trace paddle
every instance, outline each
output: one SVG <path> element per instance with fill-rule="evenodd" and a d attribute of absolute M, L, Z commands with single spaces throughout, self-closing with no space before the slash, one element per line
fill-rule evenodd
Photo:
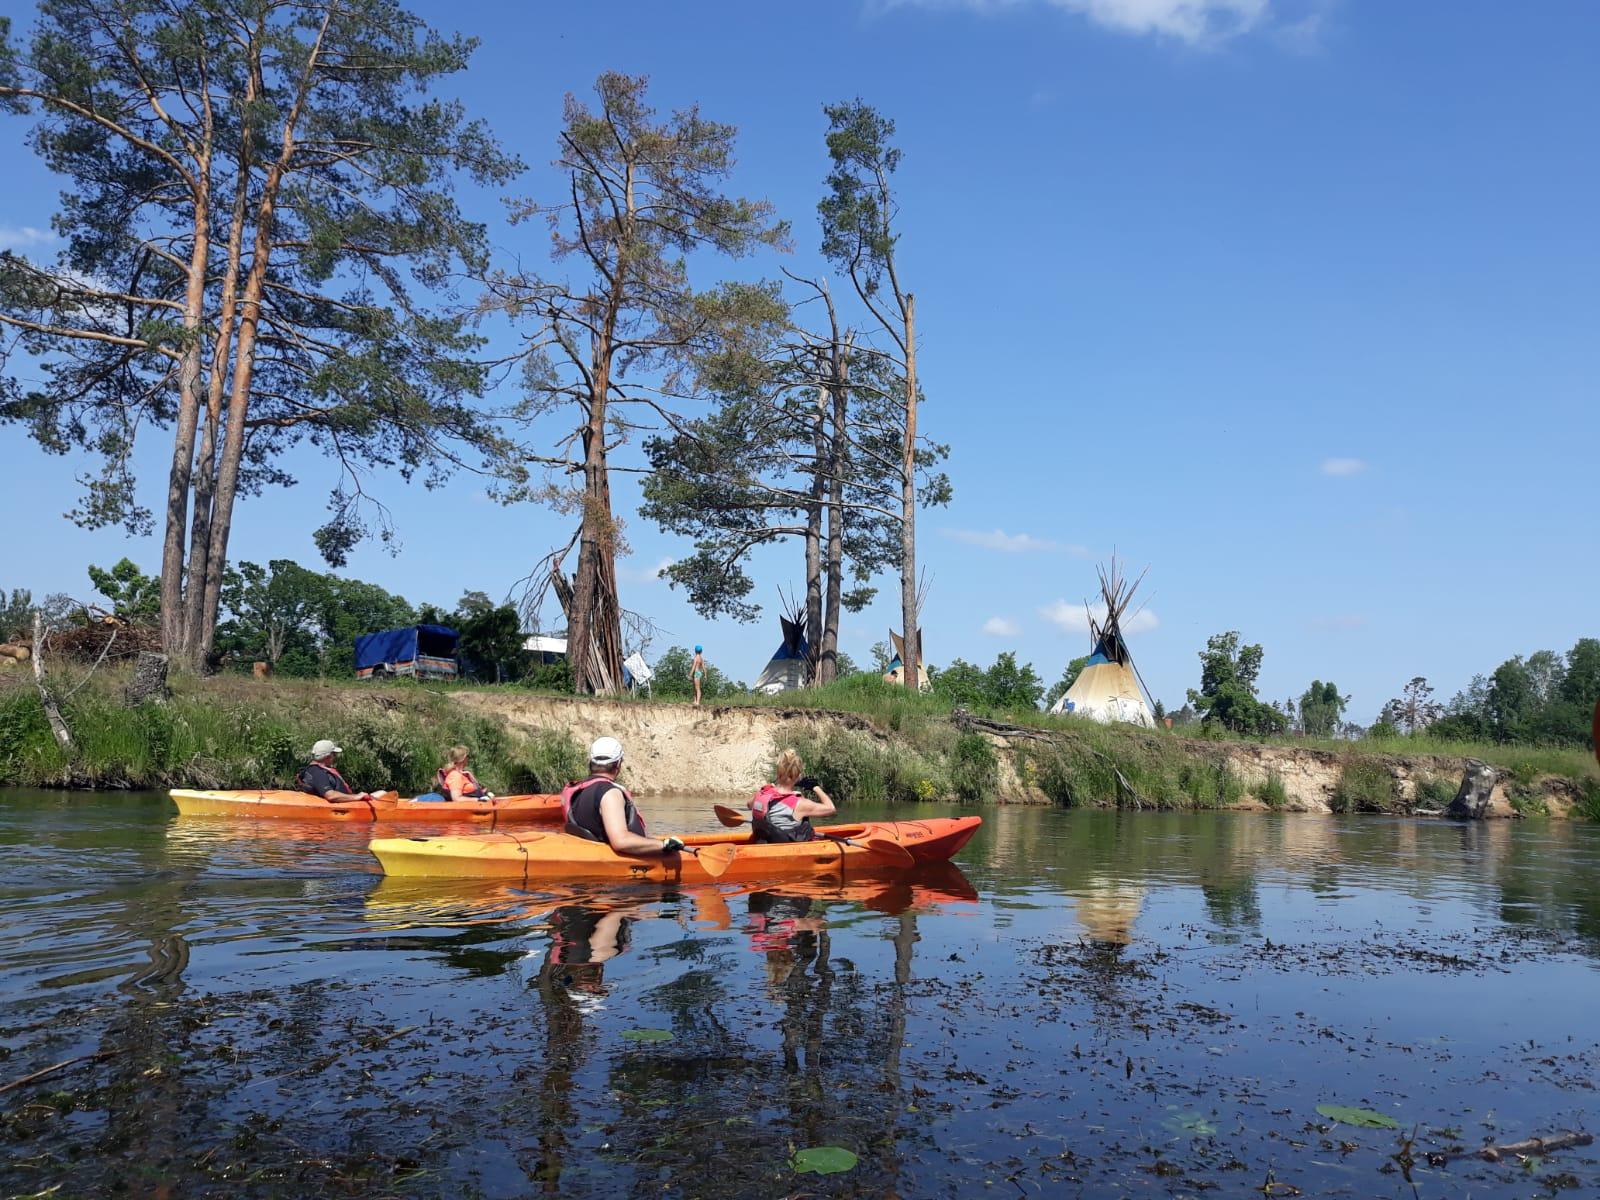
<path fill-rule="evenodd" d="M 820 837 L 841 842 L 847 845 L 863 848 L 889 858 L 898 866 L 908 867 L 915 865 L 915 859 L 906 849 L 893 839 L 875 836 L 858 840 L 821 831 Z M 722 805 L 714 805 L 714 812 L 721 823 L 727 827 L 736 827 L 748 823 L 748 818 L 729 807 Z"/>
<path fill-rule="evenodd" d="M 683 846 L 681 852 L 688 853 L 697 858 L 706 874 L 713 879 L 720 878 L 728 869 L 738 852 L 736 846 L 725 844 L 701 847 Z"/>

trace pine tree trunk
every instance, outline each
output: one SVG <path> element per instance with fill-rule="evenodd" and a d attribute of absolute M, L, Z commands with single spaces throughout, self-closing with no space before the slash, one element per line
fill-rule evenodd
<path fill-rule="evenodd" d="M 578 562 L 574 573 L 572 603 L 568 615 L 568 655 L 577 694 L 606 694 L 615 690 L 621 677 L 621 637 L 615 571 L 615 532 L 612 515 L 605 438 L 606 399 L 610 388 L 610 344 L 604 336 L 596 335 L 591 356 L 593 387 L 590 397 L 588 421 L 583 433 L 584 457 L 584 493 Z"/>
<path fill-rule="evenodd" d="M 848 345 L 842 348 L 836 338 L 833 346 L 830 391 L 832 425 L 828 453 L 828 493 L 825 568 L 827 578 L 821 641 L 818 657 L 818 682 L 826 684 L 838 678 L 838 642 L 841 611 L 843 569 L 843 533 L 845 517 L 843 506 L 844 475 L 848 413 Z"/>
<path fill-rule="evenodd" d="M 206 610 L 205 600 L 214 502 L 218 478 L 217 443 L 221 422 L 221 410 L 234 334 L 251 162 L 253 137 L 247 129 L 241 143 L 221 291 L 221 306 L 213 349 L 206 401 L 206 420 L 194 476 L 194 500 L 184 610 L 185 643 L 178 647 L 168 646 L 168 652 L 199 671 L 205 658 L 200 650 Z M 258 81 L 253 71 L 245 96 L 246 105 L 254 101 Z"/>
<path fill-rule="evenodd" d="M 812 483 L 807 510 L 805 541 L 805 580 L 806 584 L 805 635 L 807 643 L 807 682 L 813 685 L 822 682 L 820 666 L 821 631 L 823 620 L 822 573 L 822 531 L 824 504 L 827 492 L 826 465 L 828 454 L 827 420 L 829 390 L 819 386 L 812 421 L 813 438 Z"/>
<path fill-rule="evenodd" d="M 195 202 L 194 241 L 189 268 L 182 322 L 188 337 L 179 374 L 179 407 L 169 479 L 160 580 L 160 609 L 163 646 L 173 652 L 181 651 L 187 637 L 183 598 L 184 574 L 184 537 L 188 524 L 188 503 L 202 386 L 201 375 L 203 344 L 199 332 L 204 313 L 206 271 L 209 258 L 209 194 L 203 191 Z M 200 179 L 206 179 L 204 162 Z"/>
<path fill-rule="evenodd" d="M 916 500 L 915 454 L 917 433 L 917 394 L 914 296 L 908 293 L 905 298 L 904 317 L 906 356 L 906 400 L 902 466 L 901 565 L 901 595 L 904 641 L 904 684 L 913 691 L 918 690 L 920 681 L 920 638 L 916 567 L 916 544 L 915 540 Z"/>
<path fill-rule="evenodd" d="M 240 314 L 226 429 L 214 500 L 206 565 L 204 606 L 201 629 L 191 632 L 190 642 L 194 661 L 204 665 L 212 650 L 234 502 L 236 498 L 259 327 L 261 301 L 269 265 L 276 204 L 283 179 L 293 155 L 298 124 L 319 65 L 323 38 L 335 12 L 330 4 L 305 65 L 297 98 L 284 120 L 281 149 L 264 179 L 255 217 L 255 232 L 251 261 L 239 307 Z M 252 49 L 259 56 L 259 44 Z"/>

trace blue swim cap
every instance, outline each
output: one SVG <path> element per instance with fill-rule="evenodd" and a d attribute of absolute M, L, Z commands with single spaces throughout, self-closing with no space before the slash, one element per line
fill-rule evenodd
<path fill-rule="evenodd" d="M 694 650 L 697 654 L 703 652 L 703 647 L 697 644 L 694 648 Z"/>

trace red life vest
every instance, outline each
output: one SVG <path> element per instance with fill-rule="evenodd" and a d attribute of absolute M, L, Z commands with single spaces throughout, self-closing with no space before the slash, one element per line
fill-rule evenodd
<path fill-rule="evenodd" d="M 636 808 L 630 793 L 615 780 L 609 777 L 597 775 L 582 781 L 568 784 L 561 793 L 564 828 L 567 833 L 595 841 L 608 842 L 600 812 L 600 802 L 613 787 L 623 793 L 627 828 L 637 835 L 646 836 L 645 823 Z"/>
<path fill-rule="evenodd" d="M 812 840 L 816 837 L 809 819 L 797 817 L 797 805 L 801 797 L 795 792 L 782 790 L 771 782 L 763 785 L 749 803 L 752 814 L 752 825 L 756 840 L 766 842 L 803 842 Z"/>

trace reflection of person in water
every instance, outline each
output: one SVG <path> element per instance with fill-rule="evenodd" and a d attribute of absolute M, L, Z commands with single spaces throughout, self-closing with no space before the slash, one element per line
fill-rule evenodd
<path fill-rule="evenodd" d="M 785 896 L 775 892 L 754 892 L 748 898 L 750 946 L 752 950 L 765 955 L 768 985 L 779 987 L 790 977 L 796 966 L 811 962 L 817 954 L 817 934 L 827 926 L 825 916 L 819 912 L 814 915 L 814 902 L 807 897 Z"/>
<path fill-rule="evenodd" d="M 545 968 L 564 986 L 594 997 L 604 996 L 603 963 L 629 950 L 633 918 L 622 910 L 593 905 L 574 904 L 558 907 L 550 914 L 551 940 Z"/>

